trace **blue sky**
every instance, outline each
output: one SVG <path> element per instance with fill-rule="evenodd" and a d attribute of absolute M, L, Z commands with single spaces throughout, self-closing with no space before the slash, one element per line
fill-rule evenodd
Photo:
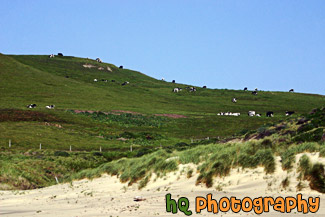
<path fill-rule="evenodd" d="M 250 89 L 258 88 L 263 90 L 286 91 L 293 88 L 298 92 L 325 94 L 325 12 L 325 1 L 275 0 L 240 0 L 236 1 L 176 0 L 127 0 L 112 1 L 102 0 L 90 1 L 82 0 L 76 1 L 0 0 L 0 52 L 6 54 L 48 54 L 61 52 L 65 55 L 94 58 L 99 57 L 104 61 L 139 71 L 156 78 L 170 80 L 174 79 L 178 82 L 201 86 L 206 85 L 211 88 L 241 89 L 246 86 Z"/>

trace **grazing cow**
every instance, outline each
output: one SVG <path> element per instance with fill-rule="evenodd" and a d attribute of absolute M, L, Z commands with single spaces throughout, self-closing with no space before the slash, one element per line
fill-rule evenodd
<path fill-rule="evenodd" d="M 55 105 L 49 105 L 45 107 L 48 109 L 54 109 Z"/>
<path fill-rule="evenodd" d="M 249 89 L 246 87 L 245 86 L 244 91 L 247 91 Z"/>
<path fill-rule="evenodd" d="M 257 91 L 253 91 L 252 93 L 253 95 L 257 95 Z"/>
<path fill-rule="evenodd" d="M 189 90 L 191 92 L 195 92 L 196 90 L 196 88 L 194 87 L 190 87 Z"/>
<path fill-rule="evenodd" d="M 232 116 L 240 116 L 240 113 L 232 113 Z"/>
<path fill-rule="evenodd" d="M 165 81 L 165 79 L 163 78 L 160 80 Z"/>
<path fill-rule="evenodd" d="M 255 116 L 256 112 L 254 111 L 249 111 L 248 114 L 248 116 Z"/>
<path fill-rule="evenodd" d="M 289 116 L 295 113 L 294 111 L 286 111 L 285 114 L 287 116 Z"/>
<path fill-rule="evenodd" d="M 175 83 L 175 80 L 172 80 L 172 83 Z"/>
<path fill-rule="evenodd" d="M 123 69 L 123 68 L 122 64 L 120 67 L 119 65 L 119 69 Z"/>
<path fill-rule="evenodd" d="M 269 110 L 266 114 L 267 117 L 273 117 L 274 116 L 274 112 L 270 111 Z"/>
<path fill-rule="evenodd" d="M 107 82 L 109 81 L 105 79 L 101 79 L 102 80 L 100 81 Z"/>
<path fill-rule="evenodd" d="M 294 92 L 294 89 L 290 89 L 289 92 Z"/>
<path fill-rule="evenodd" d="M 100 58 L 96 58 L 96 61 L 100 63 L 102 63 L 102 60 Z"/>
<path fill-rule="evenodd" d="M 261 114 L 256 114 L 257 117 L 261 117 Z"/>
<path fill-rule="evenodd" d="M 183 90 L 181 89 L 183 88 L 179 88 L 177 87 L 173 89 L 172 92 L 176 92 L 176 93 Z"/>
<path fill-rule="evenodd" d="M 94 82 L 97 82 L 99 80 L 95 79 L 94 78 Z"/>
<path fill-rule="evenodd" d="M 203 86 L 203 88 L 207 88 L 207 86 Z"/>
<path fill-rule="evenodd" d="M 126 81 L 120 85 L 125 86 L 126 84 L 130 84 L 128 83 L 130 82 Z"/>
<path fill-rule="evenodd" d="M 237 98 L 232 98 L 232 102 L 235 103 L 237 102 Z"/>
<path fill-rule="evenodd" d="M 63 54 L 62 53 L 58 53 L 58 56 L 63 56 Z"/>
<path fill-rule="evenodd" d="M 50 54 L 52 55 L 49 55 L 49 58 L 54 58 L 54 54 Z"/>
<path fill-rule="evenodd" d="M 115 82 L 115 80 L 111 80 L 111 82 Z"/>
<path fill-rule="evenodd" d="M 35 104 L 31 104 L 26 106 L 28 107 L 26 108 L 36 108 L 37 105 Z"/>

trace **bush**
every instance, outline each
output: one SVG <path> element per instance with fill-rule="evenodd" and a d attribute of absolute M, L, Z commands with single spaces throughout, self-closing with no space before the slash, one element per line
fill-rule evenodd
<path fill-rule="evenodd" d="M 54 156 L 68 157 L 70 156 L 70 154 L 64 151 L 55 151 L 54 154 Z"/>
<path fill-rule="evenodd" d="M 311 131 L 303 133 L 298 135 L 293 138 L 293 141 L 300 142 L 316 142 L 321 141 L 323 134 L 323 130 L 322 128 L 318 128 L 318 129 Z"/>
<path fill-rule="evenodd" d="M 310 187 L 311 189 L 316 190 L 322 193 L 325 193 L 325 180 L 324 165 L 320 163 L 315 163 L 317 164 L 314 164 L 310 172 Z"/>

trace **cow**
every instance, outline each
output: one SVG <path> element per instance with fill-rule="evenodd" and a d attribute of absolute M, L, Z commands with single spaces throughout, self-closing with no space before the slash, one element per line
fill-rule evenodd
<path fill-rule="evenodd" d="M 58 53 L 58 56 L 63 56 L 63 54 L 62 53 Z"/>
<path fill-rule="evenodd" d="M 26 108 L 36 108 L 37 105 L 35 104 L 31 104 L 26 106 L 28 107 Z"/>
<path fill-rule="evenodd" d="M 102 63 L 102 60 L 100 58 L 96 58 L 96 61 L 100 63 Z"/>
<path fill-rule="evenodd" d="M 237 98 L 232 98 L 232 102 L 235 103 L 237 102 Z"/>
<path fill-rule="evenodd" d="M 258 88 L 255 88 L 255 91 L 258 91 Z"/>
<path fill-rule="evenodd" d="M 244 91 L 247 91 L 249 89 L 246 87 L 245 86 Z"/>
<path fill-rule="evenodd" d="M 257 91 L 253 91 L 252 93 L 253 95 L 257 95 Z"/>
<path fill-rule="evenodd" d="M 69 76 L 65 76 L 65 78 L 69 78 Z"/>
<path fill-rule="evenodd" d="M 195 92 L 196 90 L 196 88 L 194 87 L 190 87 L 189 90 L 191 92 Z"/>
<path fill-rule="evenodd" d="M 127 81 L 126 81 L 120 85 L 124 86 L 128 84 L 130 83 Z"/>
<path fill-rule="evenodd" d="M 240 113 L 232 113 L 232 116 L 240 116 Z"/>
<path fill-rule="evenodd" d="M 175 80 L 172 80 L 172 83 L 175 83 Z"/>
<path fill-rule="evenodd" d="M 54 109 L 55 105 L 49 105 L 45 107 L 48 109 Z"/>
<path fill-rule="evenodd" d="M 101 79 L 102 80 L 100 81 L 107 82 L 109 81 L 105 79 Z"/>
<path fill-rule="evenodd" d="M 160 80 L 165 81 L 165 79 L 163 78 Z"/>
<path fill-rule="evenodd" d="M 176 93 L 183 90 L 181 89 L 183 88 L 179 88 L 177 87 L 173 89 L 172 92 L 176 92 Z"/>
<path fill-rule="evenodd" d="M 266 111 L 266 116 L 269 117 L 273 117 L 274 116 L 274 112 L 270 111 L 268 111 L 267 113 Z"/>
<path fill-rule="evenodd" d="M 119 69 L 123 69 L 123 68 L 122 64 L 120 67 L 119 65 Z"/>
<path fill-rule="evenodd" d="M 111 82 L 115 82 L 115 80 L 111 80 Z"/>
<path fill-rule="evenodd" d="M 257 113 L 259 114 L 256 114 L 257 117 L 261 117 L 261 114 Z"/>
<path fill-rule="evenodd" d="M 286 111 L 285 114 L 287 116 L 289 116 L 295 113 L 294 111 Z"/>
<path fill-rule="evenodd" d="M 54 58 L 54 54 L 50 54 L 52 55 L 49 55 L 49 58 Z"/>
<path fill-rule="evenodd" d="M 97 82 L 99 80 L 95 79 L 94 78 L 94 82 Z"/>
<path fill-rule="evenodd" d="M 248 114 L 248 116 L 255 116 L 256 112 L 254 111 L 249 111 Z"/>
<path fill-rule="evenodd" d="M 289 92 L 294 92 L 294 89 L 290 89 Z"/>
<path fill-rule="evenodd" d="M 207 86 L 203 86 L 203 88 L 207 88 Z"/>

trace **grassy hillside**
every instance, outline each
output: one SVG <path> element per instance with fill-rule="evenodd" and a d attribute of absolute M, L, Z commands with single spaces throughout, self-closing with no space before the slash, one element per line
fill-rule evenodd
<path fill-rule="evenodd" d="M 123 157 L 137 157 L 154 151 L 161 147 L 171 152 L 176 147 L 221 141 L 225 138 L 237 135 L 243 135 L 262 126 L 267 126 L 299 116 L 325 104 L 325 97 L 320 95 L 280 92 L 259 91 L 257 96 L 241 90 L 205 89 L 198 87 L 196 92 L 189 92 L 185 89 L 186 85 L 157 80 L 138 72 L 127 69 L 120 69 L 113 64 L 99 63 L 94 60 L 66 56 L 53 58 L 43 55 L 0 55 L 0 120 L 1 178 L 5 183 L 12 177 L 20 177 L 20 168 L 26 168 L 27 174 L 36 173 L 46 174 L 50 177 L 74 173 L 86 168 L 92 168 L 111 160 Z M 54 182 L 44 179 L 26 184 L 27 188 L 44 186 Z M 242 112 L 240 117 L 226 116 L 216 116 L 217 112 Z M 246 116 L 250 109 L 262 114 L 261 118 Z M 13 162 L 20 162 L 16 169 L 4 167 Z M 270 118 L 264 117 L 266 111 L 273 111 L 276 117 Z M 291 117 L 285 117 L 285 110 L 292 110 L 296 113 Z M 59 154 L 69 150 L 71 145 L 72 150 L 68 158 Z M 182 87 L 183 91 L 176 93 L 171 92 L 174 87 Z M 25 106 L 33 103 L 37 104 L 37 108 L 29 109 Z M 55 109 L 49 110 L 44 107 L 54 103 Z M 238 99 L 237 103 L 230 102 L 233 97 Z M 30 164 L 34 165 L 31 171 L 27 170 Z M 89 164 L 85 164 L 82 159 L 88 159 Z M 41 142 L 43 150 L 38 150 Z M 127 80 L 129 84 L 121 86 Z M 12 146 L 8 147 L 9 139 Z M 204 140 L 207 136 L 211 140 Z M 102 153 L 97 154 L 101 148 Z M 132 145 L 132 152 L 129 151 Z"/>

